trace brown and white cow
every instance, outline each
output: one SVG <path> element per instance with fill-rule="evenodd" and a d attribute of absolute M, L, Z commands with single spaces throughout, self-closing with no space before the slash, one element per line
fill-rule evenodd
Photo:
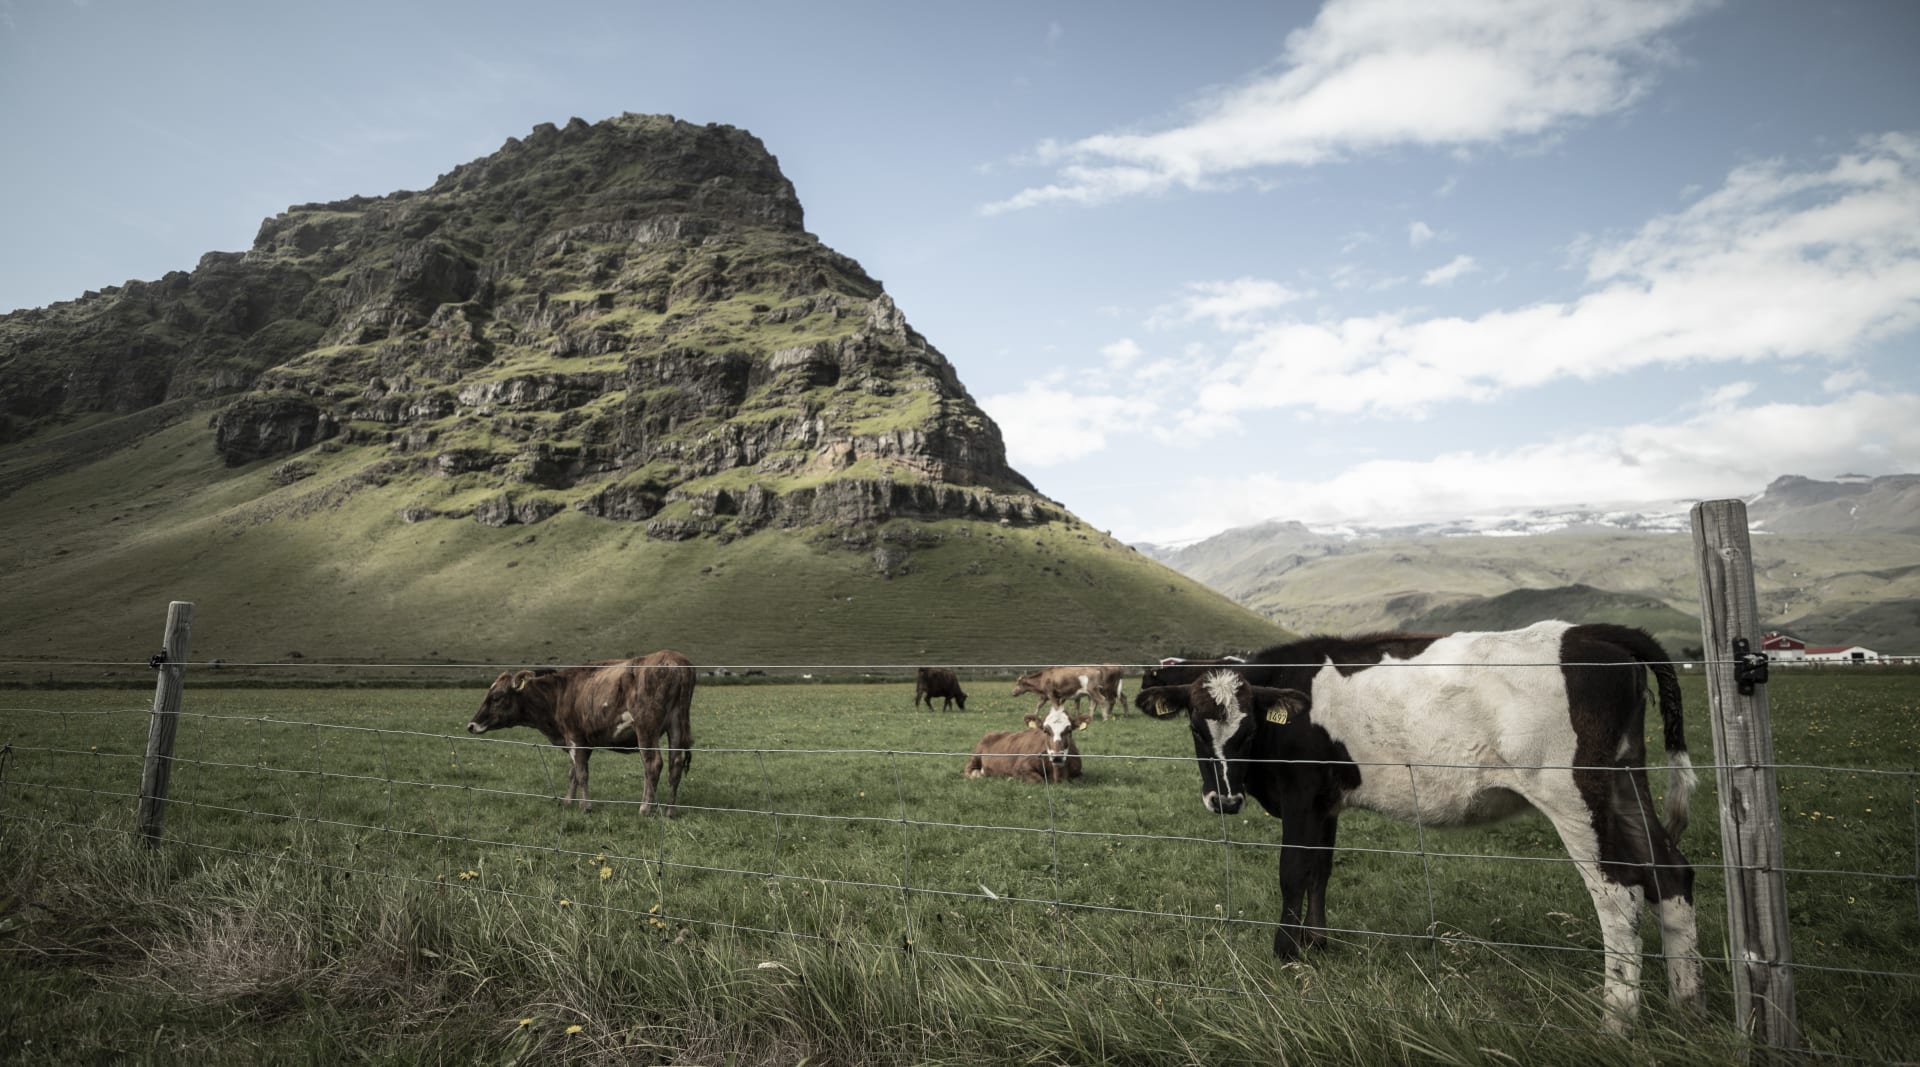
<path fill-rule="evenodd" d="M 963 772 L 965 778 L 1007 776 L 1033 783 L 1077 778 L 1083 775 L 1082 761 L 1072 734 L 1087 727 L 1090 715 L 1068 716 L 1062 707 L 1054 705 L 1044 719 L 1032 714 L 1026 718 L 1027 730 L 988 733 L 977 745 Z"/>
<path fill-rule="evenodd" d="M 498 676 L 467 729 L 473 735 L 514 726 L 531 726 L 570 754 L 567 800 L 577 798 L 582 811 L 589 810 L 588 767 L 592 751 L 603 748 L 626 753 L 643 751 L 645 778 L 641 815 L 652 809 L 663 760 L 658 744 L 663 731 L 668 739 L 669 797 L 663 813 L 675 814 L 679 784 L 691 761 L 690 707 L 697 677 L 689 660 L 679 652 L 664 649 L 635 659 L 609 661 L 555 670 L 523 670 Z"/>
<path fill-rule="evenodd" d="M 1012 696 L 1032 693 L 1038 696 L 1035 714 L 1048 705 L 1064 705 L 1069 698 L 1074 702 L 1076 713 L 1080 708 L 1082 699 L 1090 697 L 1102 720 L 1110 719 L 1110 710 L 1124 699 L 1122 667 L 1114 665 L 1052 666 L 1020 676 L 1013 685 Z"/>
<path fill-rule="evenodd" d="M 1274 953 L 1285 959 L 1325 940 L 1327 891 L 1339 814 L 1346 807 L 1364 808 L 1426 827 L 1476 825 L 1535 808 L 1553 824 L 1585 884 L 1598 916 L 1606 956 L 1604 992 L 1609 1027 L 1623 1030 L 1638 1011 L 1641 952 L 1638 924 L 1644 906 L 1660 919 L 1670 1000 L 1697 1011 L 1702 1001 L 1691 866 L 1674 843 L 1684 828 L 1695 775 L 1687 753 L 1678 680 L 1664 650 L 1644 631 L 1615 625 L 1544 622 L 1513 632 L 1318 637 L 1262 650 L 1244 665 L 1165 665 L 1136 698 L 1139 709 L 1158 718 L 1187 718 L 1194 742 L 1206 811 L 1231 815 L 1250 796 L 1282 823 L 1279 868 L 1282 906 Z M 1656 691 L 1670 776 L 1664 826 L 1649 790 L 1643 732 L 1650 673 Z"/>
<path fill-rule="evenodd" d="M 943 698 L 943 711 L 948 710 L 957 702 L 961 710 L 965 711 L 967 695 L 961 688 L 955 671 L 947 668 L 920 667 L 917 671 L 914 704 L 916 709 L 924 698 L 928 710 L 932 711 L 932 700 L 936 697 Z"/>

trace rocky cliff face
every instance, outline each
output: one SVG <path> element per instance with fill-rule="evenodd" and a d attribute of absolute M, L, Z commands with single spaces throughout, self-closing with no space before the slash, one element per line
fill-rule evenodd
<path fill-rule="evenodd" d="M 132 412 L 191 401 L 215 407 L 213 445 L 230 465 L 289 459 L 308 450 L 353 451 L 386 477 L 419 477 L 421 494 L 403 513 L 411 522 L 460 517 L 493 525 L 539 522 L 567 507 L 612 521 L 644 522 L 652 537 L 736 536 L 764 526 L 870 525 L 895 516 L 1042 519 L 1064 514 L 1007 465 L 999 430 L 975 405 L 946 359 L 913 330 L 875 279 L 806 232 L 795 191 L 756 137 L 732 128 L 631 114 L 597 124 L 543 125 L 490 156 L 453 169 L 427 190 L 299 206 L 264 222 L 249 252 L 207 254 L 195 269 L 0 318 L 0 443 L 40 436 L 83 414 Z"/>

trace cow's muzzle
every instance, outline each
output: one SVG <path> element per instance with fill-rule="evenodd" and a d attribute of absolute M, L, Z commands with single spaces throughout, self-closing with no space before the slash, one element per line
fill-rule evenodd
<path fill-rule="evenodd" d="M 487 727 L 477 722 L 469 722 L 467 729 L 468 733 L 479 734 L 486 732 Z"/>
<path fill-rule="evenodd" d="M 1219 814 L 1228 815 L 1237 813 L 1241 808 L 1244 802 L 1244 794 L 1231 794 L 1223 795 L 1216 792 L 1207 792 L 1203 797 L 1203 803 L 1208 811 Z"/>

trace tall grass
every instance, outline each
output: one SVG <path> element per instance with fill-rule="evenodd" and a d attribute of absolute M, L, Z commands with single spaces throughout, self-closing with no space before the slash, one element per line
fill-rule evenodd
<path fill-rule="evenodd" d="M 696 755 L 677 820 L 637 818 L 639 761 L 604 753 L 594 761 L 595 812 L 563 811 L 550 800 L 565 777 L 550 747 L 457 735 L 479 692 L 189 692 L 165 848 L 142 849 L 129 832 L 144 724 L 138 696 L 96 692 L 8 694 L 0 720 L 10 750 L 0 787 L 0 1000 L 0 1045 L 46 1061 L 372 1059 L 431 1062 L 611 1060 L 718 1063 L 1443 1062 L 1729 1062 L 1743 1051 L 1730 1026 L 1725 968 L 1708 965 L 1711 1018 L 1702 1025 L 1667 1012 L 1657 959 L 1648 959 L 1646 1012 L 1625 1040 L 1598 1034 L 1599 939 L 1587 897 L 1545 822 L 1528 816 L 1483 832 L 1429 833 L 1424 855 L 1412 829 L 1357 813 L 1345 820 L 1331 897 L 1335 944 L 1304 964 L 1277 965 L 1270 955 L 1277 825 L 1260 815 L 1223 820 L 1200 812 L 1185 731 L 1129 715 L 1084 734 L 1087 779 L 1063 787 L 959 778 L 964 754 L 983 731 L 1010 726 L 1029 705 L 976 682 L 971 713 L 909 712 L 910 686 L 708 686 L 695 697 Z M 1916 764 L 1912 680 L 1864 675 L 1834 684 L 1787 678 L 1775 693 L 1781 760 L 1854 770 L 1783 772 L 1790 867 L 1886 872 L 1887 878 L 1791 875 L 1797 962 L 1803 1026 L 1815 1050 L 1873 1059 L 1914 1059 L 1915 986 L 1916 952 L 1912 781 L 1870 771 Z M 1700 914 L 1708 955 L 1724 944 L 1711 789 L 1685 847 L 1700 866 Z M 1704 699 L 1691 686 L 1696 757 L 1706 762 Z"/>

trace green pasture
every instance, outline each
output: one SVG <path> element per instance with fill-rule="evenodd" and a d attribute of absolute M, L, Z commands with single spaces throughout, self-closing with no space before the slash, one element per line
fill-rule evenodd
<path fill-rule="evenodd" d="M 1031 705 L 1002 679 L 967 679 L 970 712 L 912 710 L 910 684 L 701 685 L 694 704 L 695 755 L 675 820 L 638 816 L 641 759 L 604 752 L 593 761 L 593 812 L 561 809 L 564 760 L 526 729 L 475 739 L 462 732 L 479 690 L 230 690 L 198 688 L 189 677 L 163 848 L 143 849 L 131 837 L 149 697 L 127 689 L 0 692 L 0 1002 L 0 1046 L 49 1062 L 351 1058 L 430 1062 L 547 1060 L 732 1063 L 1425 1062 L 1728 1062 L 1742 1053 L 1732 1029 L 1715 798 L 1708 770 L 1683 847 L 1694 861 L 1711 1014 L 1703 1024 L 1668 1010 L 1658 955 L 1646 958 L 1643 1020 L 1625 1040 L 1599 1034 L 1600 940 L 1589 900 L 1546 821 L 1531 814 L 1483 831 L 1422 831 L 1357 811 L 1344 818 L 1328 910 L 1336 943 L 1301 965 L 1271 958 L 1278 824 L 1253 809 L 1225 819 L 1202 811 L 1185 727 L 1127 713 L 1080 734 L 1087 775 L 1064 786 L 961 778 L 966 753 L 986 730 L 1015 728 Z M 1920 1058 L 1920 856 L 1920 674 L 1777 671 L 1772 686 L 1800 1023 L 1809 1049 L 1878 1062 Z M 1696 764 L 1712 761 L 1703 685 L 1688 678 L 1689 734 Z"/>

